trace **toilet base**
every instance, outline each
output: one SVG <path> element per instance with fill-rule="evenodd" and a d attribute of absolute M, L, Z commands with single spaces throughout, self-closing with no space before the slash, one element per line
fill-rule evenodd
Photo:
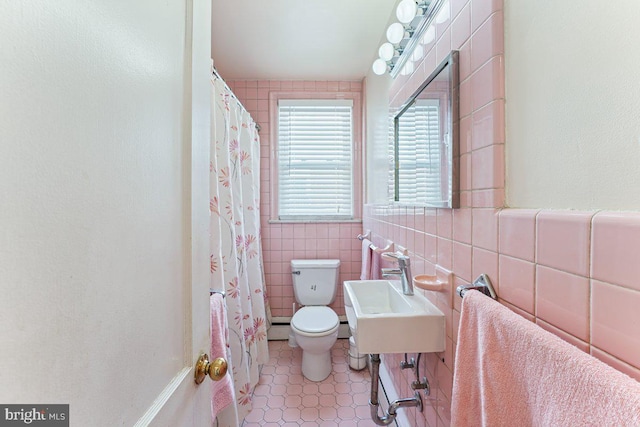
<path fill-rule="evenodd" d="M 294 328 L 294 335 L 298 345 L 302 351 L 302 364 L 301 368 L 303 376 L 309 380 L 317 382 L 325 379 L 332 373 L 332 362 L 331 353 L 333 345 L 336 343 L 338 335 L 338 326 L 327 335 L 311 337 L 299 334 Z"/>
<path fill-rule="evenodd" d="M 302 359 L 302 373 L 304 377 L 311 381 L 319 382 L 327 378 L 332 373 L 332 368 L 331 349 L 327 351 L 319 354 L 314 354 L 303 350 Z"/>

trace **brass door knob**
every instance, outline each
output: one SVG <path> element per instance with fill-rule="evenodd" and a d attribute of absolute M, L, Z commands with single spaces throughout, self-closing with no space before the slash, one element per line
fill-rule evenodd
<path fill-rule="evenodd" d="M 202 354 L 198 359 L 195 368 L 195 380 L 196 384 L 202 383 L 207 374 L 214 381 L 219 381 L 227 374 L 227 361 L 223 358 L 217 358 L 211 362 L 209 362 L 208 354 Z"/>

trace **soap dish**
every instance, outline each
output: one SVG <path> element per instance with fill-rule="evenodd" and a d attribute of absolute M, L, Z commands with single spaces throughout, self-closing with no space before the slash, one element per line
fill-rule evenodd
<path fill-rule="evenodd" d="M 413 277 L 413 285 L 421 289 L 433 291 L 439 291 L 443 289 L 447 283 L 446 281 L 440 280 L 437 276 L 433 275 L 426 275 L 418 275 Z"/>
<path fill-rule="evenodd" d="M 436 275 L 431 275 L 423 274 L 414 276 L 412 281 L 414 286 L 424 290 L 437 291 L 445 291 L 453 285 L 453 273 L 439 265 L 435 265 Z"/>

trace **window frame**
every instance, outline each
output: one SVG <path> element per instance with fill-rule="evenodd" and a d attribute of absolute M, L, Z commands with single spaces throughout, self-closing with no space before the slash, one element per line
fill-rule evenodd
<path fill-rule="evenodd" d="M 295 92 L 273 91 L 269 94 L 270 148 L 269 158 L 270 178 L 270 206 L 269 223 L 320 223 L 335 222 L 340 223 L 361 222 L 362 202 L 362 122 L 362 108 L 360 92 L 323 92 L 305 91 Z M 278 148 L 279 100 L 349 100 L 353 103 L 352 112 L 352 201 L 352 215 L 351 219 L 345 218 L 332 217 L 290 218 L 280 219 L 279 206 Z"/>

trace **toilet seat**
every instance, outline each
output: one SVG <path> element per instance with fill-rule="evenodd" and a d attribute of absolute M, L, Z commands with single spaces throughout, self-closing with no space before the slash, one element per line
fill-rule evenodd
<path fill-rule="evenodd" d="M 295 313 L 291 320 L 291 325 L 294 330 L 302 336 L 313 337 L 320 337 L 329 335 L 335 332 L 339 326 L 339 319 L 337 315 L 331 308 L 324 306 L 308 306 L 302 308 Z"/>

